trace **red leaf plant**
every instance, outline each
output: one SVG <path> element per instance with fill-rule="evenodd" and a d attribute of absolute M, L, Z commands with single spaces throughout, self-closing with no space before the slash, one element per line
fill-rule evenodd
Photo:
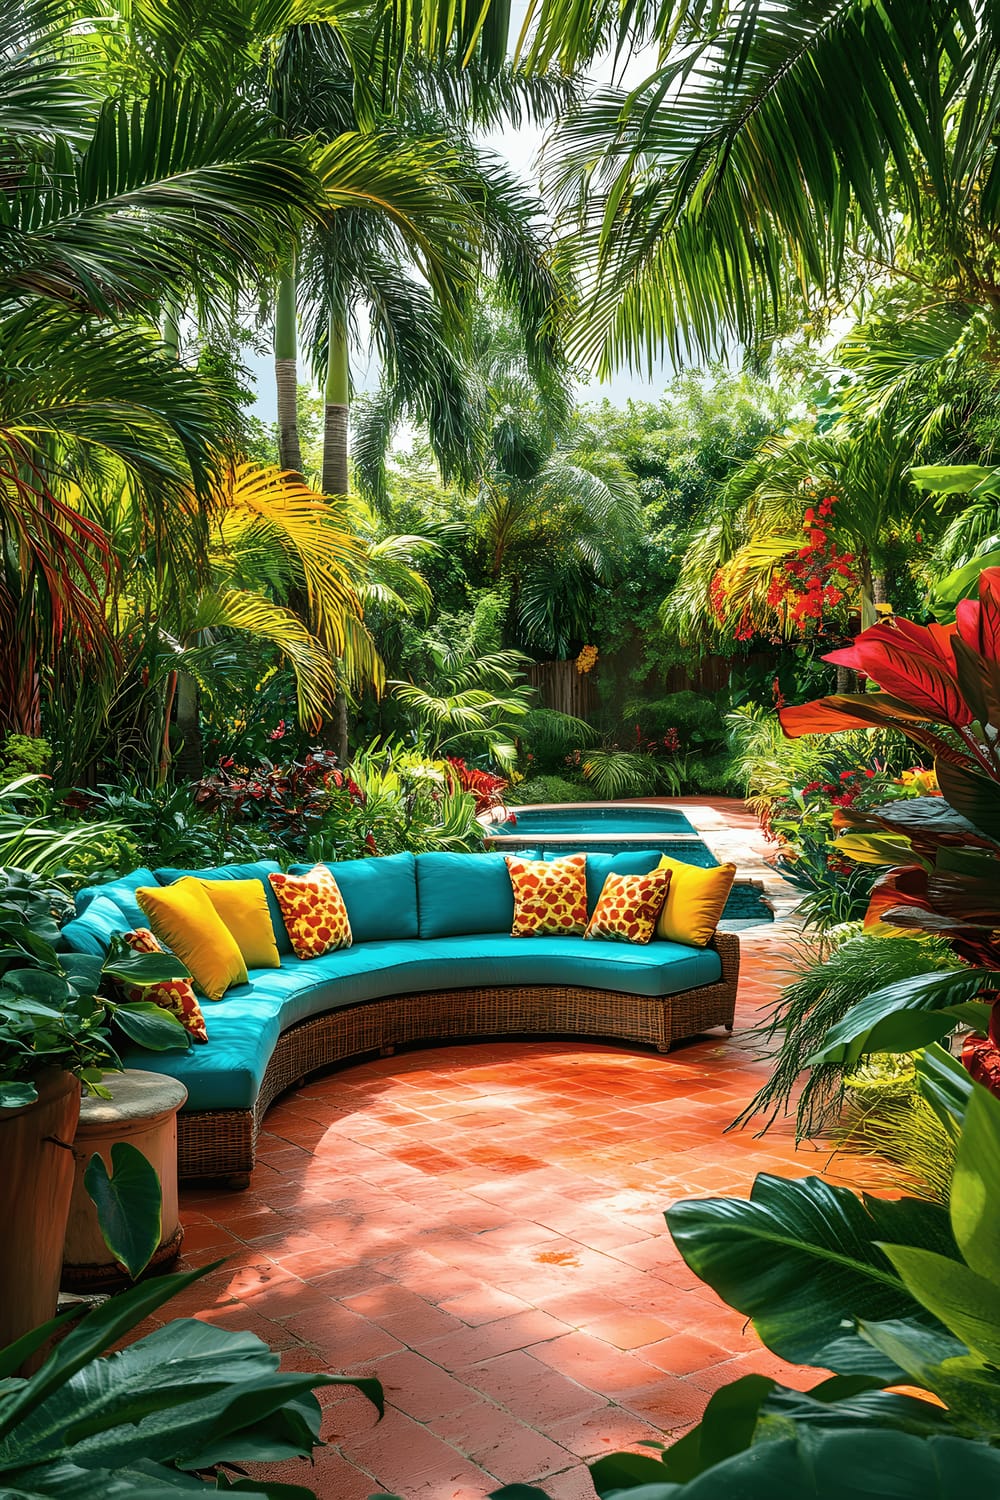
<path fill-rule="evenodd" d="M 788 737 L 879 726 L 894 728 L 933 753 L 942 798 L 918 798 L 872 809 L 860 815 L 842 807 L 836 822 L 846 832 L 904 835 L 912 862 L 888 867 L 873 889 L 866 924 L 937 933 L 968 963 L 1000 972 L 1000 567 L 981 572 L 978 598 L 960 603 L 954 626 L 920 625 L 901 618 L 883 622 L 860 634 L 850 647 L 830 653 L 824 660 L 865 674 L 882 691 L 836 695 L 779 711 L 781 726 Z M 989 1036 L 966 1049 L 971 1070 L 983 1081 L 1000 1080 L 1000 1004 L 994 1004 Z"/>

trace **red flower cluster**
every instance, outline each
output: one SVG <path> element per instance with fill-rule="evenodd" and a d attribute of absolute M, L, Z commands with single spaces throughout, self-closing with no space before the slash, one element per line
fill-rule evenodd
<path fill-rule="evenodd" d="M 475 798 L 477 815 L 501 804 L 508 782 L 502 777 L 474 768 L 468 767 L 463 759 L 455 757 L 447 757 L 447 762 L 456 774 L 461 791 L 470 792 Z"/>
<path fill-rule="evenodd" d="M 773 575 L 766 597 L 768 605 L 774 608 L 786 607 L 792 623 L 803 633 L 810 621 L 821 622 L 826 610 L 840 604 L 844 598 L 844 586 L 856 583 L 853 554 L 840 551 L 826 530 L 833 521 L 836 498 L 828 495 L 815 507 L 809 506 L 804 515 L 803 528 L 807 536 L 805 545 L 785 559 L 782 569 Z"/>
<path fill-rule="evenodd" d="M 833 806 L 848 807 L 854 803 L 861 791 L 864 780 L 875 777 L 875 772 L 869 769 L 863 770 L 848 770 L 840 773 L 839 784 L 814 780 L 804 785 L 802 789 L 803 795 L 807 796 L 820 792 L 827 796 Z"/>

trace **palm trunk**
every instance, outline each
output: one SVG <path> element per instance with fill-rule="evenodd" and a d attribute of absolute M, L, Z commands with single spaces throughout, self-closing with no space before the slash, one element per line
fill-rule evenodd
<path fill-rule="evenodd" d="M 349 494 L 348 446 L 349 411 L 349 359 L 346 332 L 343 321 L 336 312 L 331 311 L 329 322 L 327 371 L 324 395 L 324 434 L 322 476 L 322 488 L 324 493 L 331 496 L 345 496 Z"/>
<path fill-rule="evenodd" d="M 862 548 L 858 556 L 860 591 L 861 623 L 862 630 L 867 630 L 877 622 L 875 583 L 873 577 L 870 556 L 866 548 Z"/>
<path fill-rule="evenodd" d="M 198 686 L 196 680 L 186 672 L 178 671 L 176 675 L 176 711 L 174 725 L 178 741 L 178 748 L 173 757 L 174 770 L 185 779 L 193 781 L 200 780 L 204 772 L 204 757 L 200 723 Z"/>
<path fill-rule="evenodd" d="M 180 353 L 180 321 L 182 310 L 181 306 L 171 294 L 164 299 L 161 318 L 161 336 L 164 344 L 174 357 L 179 359 Z"/>
<path fill-rule="evenodd" d="M 274 356 L 277 402 L 279 462 L 283 469 L 301 475 L 303 466 L 297 419 L 297 285 L 294 266 L 280 276 L 275 312 Z"/>
<path fill-rule="evenodd" d="M 327 371 L 324 392 L 324 434 L 321 485 L 324 494 L 331 497 L 347 497 L 350 492 L 348 456 L 349 410 L 350 390 L 349 353 L 344 320 L 332 309 L 329 318 Z M 341 766 L 346 766 L 349 754 L 349 719 L 347 698 L 344 688 L 339 687 L 334 706 L 334 748 Z"/>

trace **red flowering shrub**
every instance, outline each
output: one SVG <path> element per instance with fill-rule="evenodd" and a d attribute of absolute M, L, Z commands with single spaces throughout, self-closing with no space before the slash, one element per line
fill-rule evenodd
<path fill-rule="evenodd" d="M 338 768 L 336 755 L 331 751 L 312 749 L 300 760 L 279 765 L 265 762 L 248 770 L 236 769 L 231 759 L 222 763 L 217 771 L 205 776 L 195 787 L 194 803 L 208 813 L 222 809 L 231 822 L 256 823 L 267 828 L 291 848 L 301 850 L 330 805 L 331 799 L 342 793 L 353 805 L 364 805 L 364 795 L 354 781 Z"/>
<path fill-rule="evenodd" d="M 502 804 L 504 792 L 510 783 L 504 778 L 474 767 L 468 767 L 463 759 L 455 757 L 447 757 L 447 762 L 456 774 L 461 790 L 472 794 L 475 798 L 477 815 L 487 811 Z"/>
<path fill-rule="evenodd" d="M 845 588 L 857 583 L 853 554 L 840 551 L 828 533 L 837 501 L 830 495 L 805 511 L 803 528 L 807 536 L 805 545 L 785 558 L 780 568 L 774 572 L 766 597 L 768 605 L 778 610 L 786 610 L 789 621 L 804 634 L 810 622 L 821 623 L 826 613 L 844 602 Z"/>

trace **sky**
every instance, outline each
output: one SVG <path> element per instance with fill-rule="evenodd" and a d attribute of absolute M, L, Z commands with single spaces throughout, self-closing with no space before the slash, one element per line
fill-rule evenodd
<path fill-rule="evenodd" d="M 658 400 L 673 368 L 665 361 L 651 381 L 624 369 L 602 383 L 594 376 L 578 385 L 580 400 L 596 402 L 606 398 L 621 406 L 629 399 Z M 483 144 L 508 162 L 517 174 L 537 192 L 539 187 L 538 158 L 544 132 L 534 126 L 483 135 Z M 247 350 L 243 358 L 254 378 L 257 396 L 254 411 L 264 422 L 272 423 L 276 418 L 273 366 L 270 356 L 258 356 Z M 359 392 L 377 387 L 379 373 L 377 357 L 365 358 L 364 351 L 355 351 L 352 361 L 352 374 Z M 648 54 L 634 58 L 619 79 L 627 86 L 637 84 L 649 69 L 654 59 Z M 608 58 L 595 64 L 592 75 L 598 85 L 611 82 L 611 64 Z M 516 37 L 523 20 L 526 0 L 514 0 L 512 7 L 512 36 Z"/>

